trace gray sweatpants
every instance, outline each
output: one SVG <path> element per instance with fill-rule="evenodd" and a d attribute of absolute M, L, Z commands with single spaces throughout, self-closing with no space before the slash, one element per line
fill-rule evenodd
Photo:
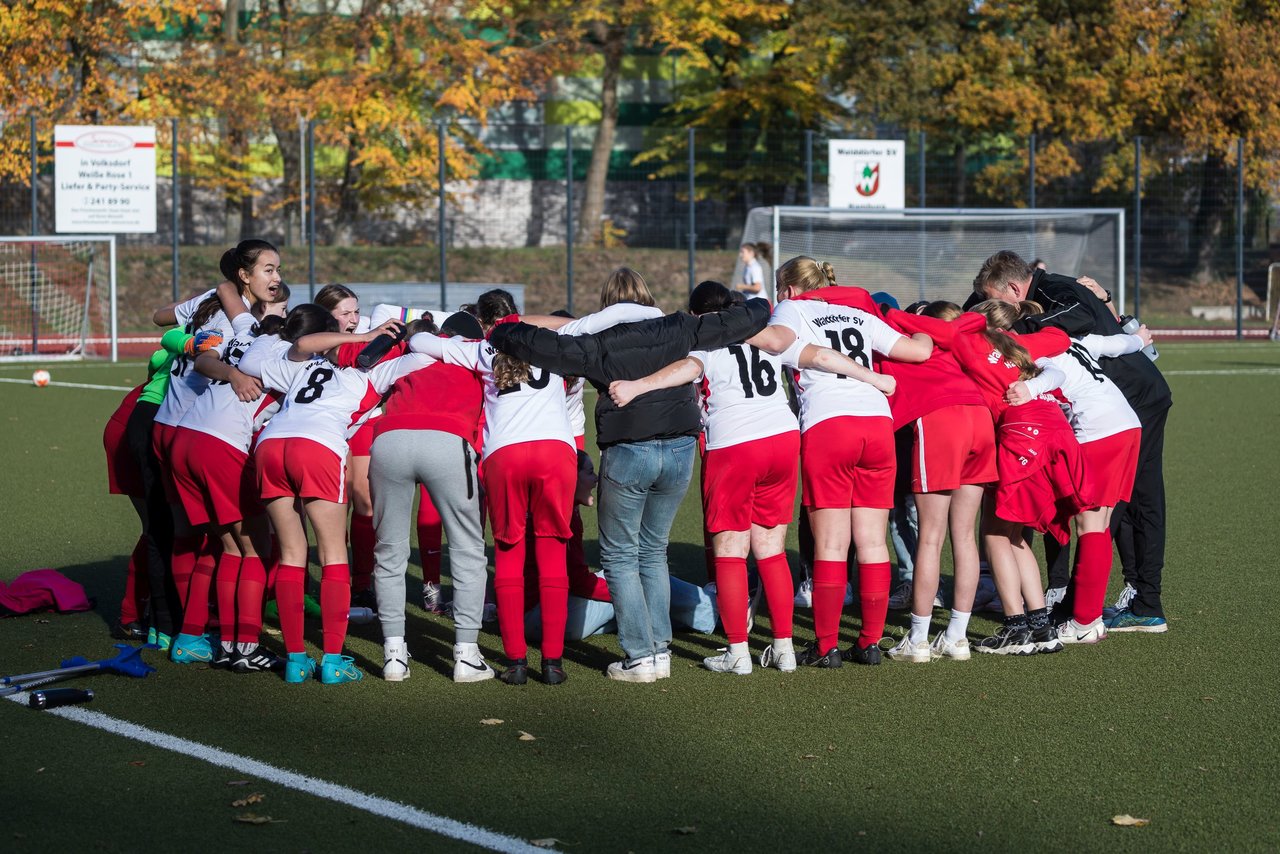
<path fill-rule="evenodd" d="M 415 494 L 418 483 L 424 484 L 441 517 L 448 544 L 449 566 L 453 584 L 453 613 L 457 643 L 477 642 L 484 602 L 487 568 L 475 452 L 460 436 L 440 431 L 402 429 L 383 433 L 374 441 L 371 452 L 370 477 L 376 535 L 374 584 L 384 638 L 405 636 L 406 577 Z"/>

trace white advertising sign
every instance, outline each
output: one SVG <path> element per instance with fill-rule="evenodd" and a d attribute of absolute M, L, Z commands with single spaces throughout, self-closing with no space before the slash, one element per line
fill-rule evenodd
<path fill-rule="evenodd" d="M 155 128 L 148 126 L 84 126 L 56 125 L 55 132 L 56 231 L 60 233 L 154 233 L 156 229 L 156 167 Z"/>
<path fill-rule="evenodd" d="M 829 140 L 829 206 L 835 208 L 852 208 L 893 210 L 905 208 L 905 146 L 902 140 Z"/>

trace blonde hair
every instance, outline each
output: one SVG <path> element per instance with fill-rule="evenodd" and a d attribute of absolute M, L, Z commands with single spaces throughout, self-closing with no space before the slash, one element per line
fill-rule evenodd
<path fill-rule="evenodd" d="M 807 256 L 795 256 L 778 267 L 775 272 L 775 284 L 780 293 L 784 288 L 794 293 L 802 293 L 823 287 L 837 285 L 834 269 L 830 263 L 817 261 Z"/>
<path fill-rule="evenodd" d="M 602 286 L 599 307 L 604 308 L 620 302 L 631 302 L 646 306 L 655 306 L 656 302 L 643 276 L 632 268 L 620 267 L 611 272 Z"/>
<path fill-rule="evenodd" d="M 1019 371 L 1020 379 L 1025 380 L 1039 375 L 1042 371 L 1031 358 L 1029 352 L 1006 332 L 1021 315 L 1020 307 L 1000 300 L 987 300 L 974 306 L 972 310 L 985 316 L 988 321 L 983 336 L 1001 355 L 1004 360 L 1013 364 Z"/>
<path fill-rule="evenodd" d="M 498 320 L 517 313 L 514 298 L 508 291 L 501 289 L 493 289 L 480 295 L 476 304 L 478 319 L 487 333 Z M 495 355 L 492 365 L 495 385 L 500 389 L 507 389 L 528 381 L 531 375 L 528 363 L 507 354 L 499 352 Z"/>

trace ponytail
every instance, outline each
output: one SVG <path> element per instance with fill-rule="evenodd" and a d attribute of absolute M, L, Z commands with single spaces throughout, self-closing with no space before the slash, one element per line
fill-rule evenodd
<path fill-rule="evenodd" d="M 1040 375 L 1042 369 L 1034 363 L 1028 351 L 1006 332 L 1020 316 L 1019 307 L 999 300 L 987 300 L 974 306 L 972 310 L 985 316 L 987 320 L 987 325 L 983 332 L 985 338 L 992 347 L 998 351 L 1003 359 L 1018 368 L 1021 380 L 1026 380 Z"/>

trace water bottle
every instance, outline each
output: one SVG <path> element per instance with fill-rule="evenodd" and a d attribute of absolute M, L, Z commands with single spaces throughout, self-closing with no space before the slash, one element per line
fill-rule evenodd
<path fill-rule="evenodd" d="M 373 609 L 366 607 L 351 607 L 349 613 L 349 622 L 360 625 L 366 624 L 372 622 L 377 616 Z"/>
<path fill-rule="evenodd" d="M 1123 332 L 1127 334 L 1136 334 L 1141 324 L 1137 318 L 1132 316 L 1122 315 L 1119 319 L 1121 323 Z M 1141 350 L 1147 357 L 1153 361 L 1158 360 L 1159 354 L 1153 343 L 1149 344 Z"/>

